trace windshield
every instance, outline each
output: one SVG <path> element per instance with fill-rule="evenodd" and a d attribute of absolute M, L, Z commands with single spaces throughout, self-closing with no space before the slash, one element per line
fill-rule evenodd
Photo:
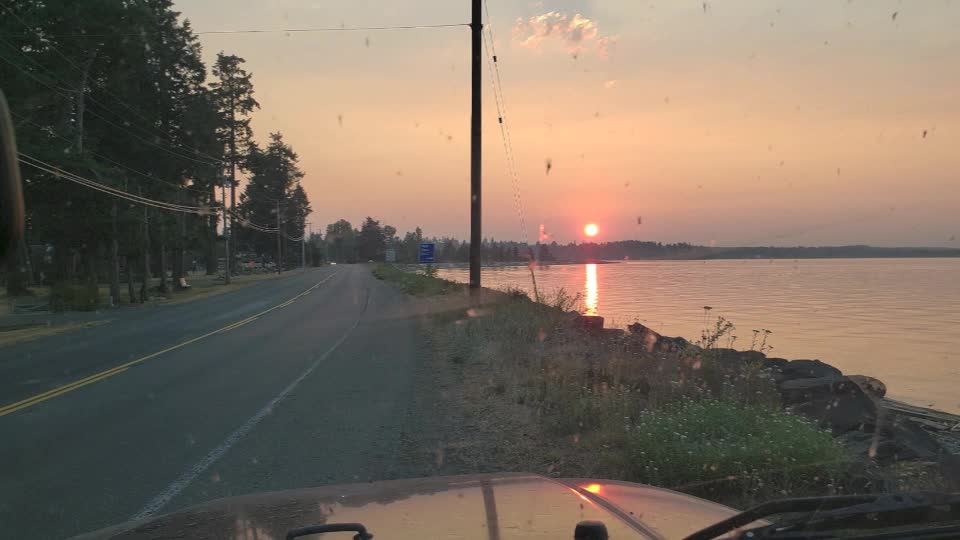
<path fill-rule="evenodd" d="M 566 482 L 557 500 L 520 487 L 465 494 L 482 509 L 457 527 L 494 531 L 489 508 L 496 498 L 503 537 L 571 530 L 578 519 L 642 521 L 629 534 L 686 535 L 726 515 L 715 505 L 627 489 L 641 483 L 740 509 L 779 498 L 959 489 L 960 252 L 958 2 L 841 1 L 823 2 L 574 0 L 508 1 L 0 0 L 0 88 L 10 108 L 27 221 L 0 271 L 0 518 L 9 535 L 59 539 L 239 495 L 372 482 L 413 478 L 520 472 Z M 239 513 L 216 537 L 272 537 L 312 523 L 265 523 Z M 429 497 L 404 502 L 403 511 L 458 521 L 457 512 Z M 386 539 L 372 508 L 349 515 Z"/>

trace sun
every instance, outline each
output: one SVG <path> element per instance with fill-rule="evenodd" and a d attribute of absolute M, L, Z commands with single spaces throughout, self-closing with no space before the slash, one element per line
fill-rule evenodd
<path fill-rule="evenodd" d="M 585 235 L 589 237 L 596 237 L 599 232 L 599 228 L 597 224 L 593 223 L 589 223 L 585 225 L 583 230 Z"/>

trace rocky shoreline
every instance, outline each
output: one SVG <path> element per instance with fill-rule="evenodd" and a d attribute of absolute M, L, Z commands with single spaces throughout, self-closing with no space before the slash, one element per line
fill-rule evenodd
<path fill-rule="evenodd" d="M 679 358 L 707 356 L 732 367 L 760 364 L 769 374 L 779 394 L 783 410 L 811 418 L 827 429 L 855 455 L 872 465 L 882 468 L 906 462 L 921 464 L 939 474 L 944 484 L 952 489 L 960 489 L 960 416 L 934 410 L 917 407 L 886 398 L 886 386 L 882 381 L 866 375 L 846 374 L 834 366 L 819 360 L 800 359 L 792 360 L 767 356 L 760 352 L 718 348 L 702 348 L 683 338 L 663 336 L 638 322 L 625 329 L 604 329 L 601 317 L 576 316 L 573 325 L 584 331 L 612 337 L 649 354 L 671 356 Z"/>

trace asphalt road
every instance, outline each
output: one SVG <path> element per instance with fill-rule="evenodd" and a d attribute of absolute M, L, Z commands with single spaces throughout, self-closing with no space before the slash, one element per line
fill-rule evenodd
<path fill-rule="evenodd" d="M 416 331 L 417 322 L 407 297 L 373 278 L 365 266 L 336 266 L 263 282 L 239 291 L 186 304 L 120 312 L 110 324 L 0 349 L 0 521 L 3 537 L 61 538 L 222 496 L 261 491 L 411 476 L 419 456 L 402 455 L 419 417 L 426 351 Z"/>

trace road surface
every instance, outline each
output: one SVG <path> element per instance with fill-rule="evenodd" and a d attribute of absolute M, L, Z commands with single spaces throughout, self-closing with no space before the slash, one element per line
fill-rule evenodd
<path fill-rule="evenodd" d="M 371 277 L 368 267 L 340 265 L 263 282 L 235 292 L 182 305 L 120 311 L 110 324 L 0 349 L 0 520 L 6 537 L 61 538 L 218 497 L 260 491 L 401 477 L 418 474 L 404 444 L 418 428 L 418 392 L 427 352 L 418 336 L 409 298 Z"/>

